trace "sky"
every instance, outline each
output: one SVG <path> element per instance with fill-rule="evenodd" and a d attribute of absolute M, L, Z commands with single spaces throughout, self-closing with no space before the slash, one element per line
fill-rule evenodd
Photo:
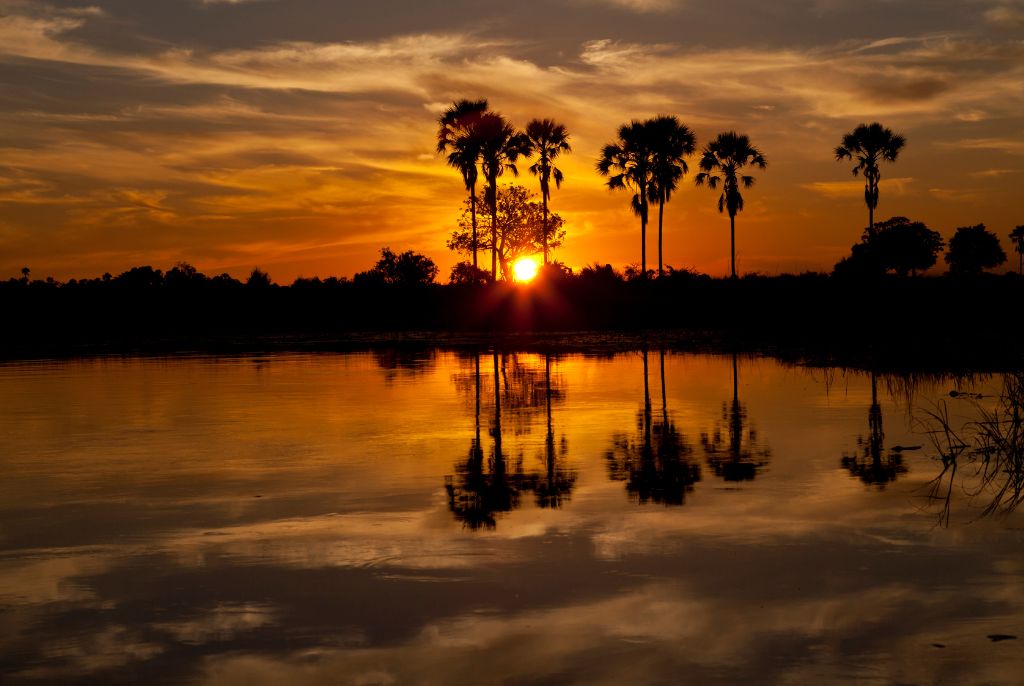
<path fill-rule="evenodd" d="M 768 158 L 737 219 L 737 268 L 742 272 L 775 273 L 830 269 L 858 239 L 867 221 L 862 182 L 833 153 L 843 134 L 862 122 L 880 121 L 909 140 L 897 163 L 883 167 L 877 219 L 900 215 L 923 221 L 948 239 L 959 226 L 985 223 L 1011 250 L 1006 235 L 1024 219 L 1019 189 L 1024 178 L 1024 2 L 1017 0 L 559 0 L 486 1 L 166 0 L 0 1 L 0 278 L 10 278 L 27 265 L 35 277 L 89 278 L 145 264 L 164 269 L 184 260 L 206 273 L 243 277 L 256 265 L 284 284 L 299 276 L 350 276 L 373 265 L 382 247 L 423 252 L 439 263 L 443 280 L 458 257 L 445 247 L 466 195 L 460 176 L 435 153 L 438 115 L 456 98 L 483 98 L 520 128 L 533 118 L 554 118 L 568 127 L 574 152 L 558 163 L 566 178 L 550 204 L 566 221 L 567 239 L 554 257 L 575 268 L 598 262 L 622 267 L 640 260 L 640 228 L 625 192 L 608 190 L 594 168 L 599 152 L 624 122 L 673 113 L 696 132 L 699 146 L 727 129 L 747 134 Z M 665 210 L 665 263 L 724 276 L 729 264 L 728 217 L 718 214 L 716 193 L 692 184 L 692 171 Z M 648 235 L 648 266 L 656 263 L 656 229 Z M 538 190 L 524 164 L 516 183 Z"/>

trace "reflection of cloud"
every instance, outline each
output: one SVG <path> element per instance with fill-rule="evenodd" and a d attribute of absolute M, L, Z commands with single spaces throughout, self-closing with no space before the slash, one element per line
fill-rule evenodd
<path fill-rule="evenodd" d="M 141 631 L 133 627 L 116 625 L 99 628 L 75 641 L 57 642 L 42 648 L 42 664 L 30 667 L 18 673 L 19 676 L 35 679 L 43 679 L 50 683 L 72 683 L 84 675 L 115 669 L 154 658 L 165 650 L 164 646 L 146 639 Z"/>
<path fill-rule="evenodd" d="M 273 607 L 265 604 L 246 603 L 242 604 L 222 604 L 205 614 L 187 620 L 175 622 L 156 623 L 152 625 L 154 629 L 168 633 L 178 642 L 187 644 L 198 645 L 211 642 L 222 642 L 231 640 L 240 634 L 273 624 L 275 619 Z"/>
<path fill-rule="evenodd" d="M 654 583 L 611 598 L 523 612 L 513 617 L 495 617 L 485 613 L 465 615 L 427 625 L 410 642 L 392 647 L 318 650 L 314 661 L 299 653 L 278 659 L 244 655 L 218 656 L 208 661 L 200 683 L 256 686 L 278 683 L 322 684 L 462 683 L 485 672 L 501 683 L 565 681 L 568 674 L 587 684 L 662 683 L 668 674 L 686 674 L 688 683 L 837 683 L 859 677 L 890 683 L 931 683 L 936 669 L 928 659 L 875 661 L 875 654 L 916 655 L 937 638 L 957 640 L 955 662 L 943 664 L 945 676 L 985 675 L 986 683 L 1011 684 L 1016 677 L 1010 660 L 992 661 L 982 651 L 963 646 L 962 627 L 940 608 L 960 605 L 959 590 L 948 589 L 933 595 L 907 584 L 887 584 L 850 592 L 816 596 L 803 602 L 767 601 L 757 609 L 723 596 L 698 596 L 690 590 L 666 583 Z M 839 650 L 848 657 L 836 660 Z"/>

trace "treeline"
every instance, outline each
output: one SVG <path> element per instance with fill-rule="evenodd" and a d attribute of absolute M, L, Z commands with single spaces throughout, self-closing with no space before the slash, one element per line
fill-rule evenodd
<path fill-rule="evenodd" d="M 666 267 L 663 279 L 644 279 L 637 270 L 621 273 L 608 265 L 587 267 L 575 273 L 552 263 L 526 288 L 507 283 L 438 285 L 422 277 L 423 261 L 404 261 L 395 253 L 357 278 L 298 279 L 289 285 L 276 285 L 264 271 L 256 270 L 243 282 L 224 275 L 209 277 L 184 264 L 166 271 L 141 266 L 117 276 L 67 281 L 33 280 L 27 275 L 0 283 L 0 300 L 5 316 L 0 352 L 7 357 L 111 350 L 250 349 L 287 340 L 308 343 L 350 340 L 354 334 L 383 335 L 423 331 L 428 336 L 466 335 L 473 336 L 520 332 L 616 331 L 637 332 L 654 330 L 684 332 L 696 339 L 773 348 L 811 347 L 825 354 L 897 347 L 914 355 L 961 360 L 971 356 L 1021 360 L 1021 303 L 1024 298 L 1024 279 L 1017 274 L 902 278 L 890 274 L 863 279 L 813 273 L 769 277 L 752 275 L 732 280 Z"/>

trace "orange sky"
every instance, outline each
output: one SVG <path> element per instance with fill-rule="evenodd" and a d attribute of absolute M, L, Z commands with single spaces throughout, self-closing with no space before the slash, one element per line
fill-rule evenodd
<path fill-rule="evenodd" d="M 92 3 L 0 1 L 0 279 L 29 265 L 35 276 L 83 277 L 145 264 L 165 269 L 184 259 L 205 272 L 243 276 L 256 264 L 284 284 L 299 276 L 351 275 L 372 265 L 381 246 L 422 251 L 439 263 L 443 279 L 456 258 L 443 245 L 458 218 L 464 193 L 460 178 L 434 154 L 436 117 L 453 98 L 483 97 L 520 127 L 533 117 L 553 117 L 569 127 L 575 152 L 560 163 L 567 179 L 551 204 L 567 221 L 567 241 L 555 256 L 575 268 L 598 260 L 620 266 L 639 261 L 639 221 L 630 213 L 627 194 L 609 192 L 593 168 L 600 149 L 623 121 L 673 113 L 696 131 L 700 144 L 730 127 L 749 135 L 769 160 L 737 221 L 737 258 L 740 271 L 780 272 L 830 268 L 858 237 L 866 221 L 861 184 L 831 153 L 843 134 L 862 121 L 878 120 L 909 138 L 899 162 L 883 168 L 878 218 L 901 214 L 925 222 L 948 238 L 957 226 L 983 222 L 1003 238 L 1024 216 L 1018 195 L 1024 164 L 1024 2 L 796 0 L 770 7 L 748 0 L 712 8 L 671 0 L 567 0 L 516 4 L 446 2 L 429 11 L 408 0 L 386 0 L 369 7 L 315 0 L 109 0 Z M 717 212 L 715 194 L 688 181 L 666 209 L 666 262 L 723 276 L 728 270 L 728 219 Z M 654 231 L 648 245 L 649 263 L 657 260 Z M 525 173 L 518 182 L 534 189 L 537 180 Z"/>

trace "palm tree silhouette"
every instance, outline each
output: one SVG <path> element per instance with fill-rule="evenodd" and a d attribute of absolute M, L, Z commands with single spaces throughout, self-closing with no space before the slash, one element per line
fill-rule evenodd
<path fill-rule="evenodd" d="M 1009 238 L 1014 242 L 1014 248 L 1016 252 L 1018 252 L 1019 257 L 1018 274 L 1024 274 L 1024 225 L 1019 225 L 1009 234 Z"/>
<path fill-rule="evenodd" d="M 865 199 L 869 212 L 869 236 L 874 236 L 873 211 L 878 206 L 880 170 L 878 165 L 880 161 L 895 162 L 901 149 L 906 145 L 905 136 L 896 133 L 875 121 L 869 125 L 861 123 L 852 131 L 844 135 L 841 144 L 835 150 L 836 161 L 856 158 L 857 164 L 852 170 L 853 175 L 863 174 L 865 181 Z"/>
<path fill-rule="evenodd" d="M 740 173 L 743 168 L 749 165 L 762 169 L 766 168 L 766 160 L 760 150 L 751 144 L 747 136 L 731 131 L 719 134 L 717 138 L 705 145 L 699 165 L 701 171 L 695 178 L 696 185 L 701 186 L 707 184 L 713 191 L 722 185 L 722 191 L 718 203 L 719 212 L 728 211 L 730 219 L 731 254 L 731 277 L 736 279 L 735 254 L 735 215 L 744 208 L 744 202 L 739 187 L 750 188 L 756 183 L 754 177 Z"/>
<path fill-rule="evenodd" d="M 651 189 L 650 194 L 652 201 L 657 202 L 659 207 L 658 224 L 658 272 L 659 278 L 663 276 L 663 219 L 664 207 L 677 187 L 678 182 L 689 170 L 685 157 L 693 154 L 696 148 L 696 138 L 693 132 L 676 117 L 662 115 L 649 120 L 645 124 L 649 129 L 651 142 L 653 147 Z"/>
<path fill-rule="evenodd" d="M 529 154 L 531 150 L 530 140 L 525 135 L 517 131 L 502 115 L 492 112 L 484 112 L 479 118 L 476 128 L 479 135 L 481 167 L 487 183 L 485 196 L 491 213 L 492 251 L 492 282 L 497 280 L 498 241 L 497 236 L 497 180 L 506 170 L 518 177 L 518 170 L 515 165 L 518 158 Z"/>
<path fill-rule="evenodd" d="M 544 265 L 548 265 L 548 202 L 550 195 L 550 178 L 554 179 L 556 188 L 559 188 L 564 174 L 552 163 L 560 154 L 572 152 L 568 140 L 569 136 L 566 127 L 550 119 L 534 119 L 528 123 L 525 132 L 538 159 L 530 168 L 531 173 L 539 177 L 544 217 L 543 230 L 543 257 Z"/>
<path fill-rule="evenodd" d="M 633 211 L 641 218 L 641 278 L 647 278 L 646 259 L 646 231 L 648 219 L 648 202 L 654 170 L 653 162 L 654 148 L 650 139 L 650 128 L 644 123 L 633 120 L 630 124 L 620 126 L 617 140 L 604 147 L 596 166 L 599 173 L 608 177 L 607 185 L 611 190 L 624 188 L 635 191 L 630 203 Z"/>
<path fill-rule="evenodd" d="M 462 174 L 466 189 L 470 195 L 471 216 L 473 236 L 472 243 L 472 251 L 474 275 L 478 266 L 477 257 L 476 186 L 478 178 L 477 164 L 480 157 L 480 139 L 477 125 L 481 116 L 486 112 L 488 104 L 486 99 L 472 101 L 465 99 L 454 102 L 439 118 L 437 150 L 439 154 L 447 153 L 447 164 L 456 169 Z"/>

